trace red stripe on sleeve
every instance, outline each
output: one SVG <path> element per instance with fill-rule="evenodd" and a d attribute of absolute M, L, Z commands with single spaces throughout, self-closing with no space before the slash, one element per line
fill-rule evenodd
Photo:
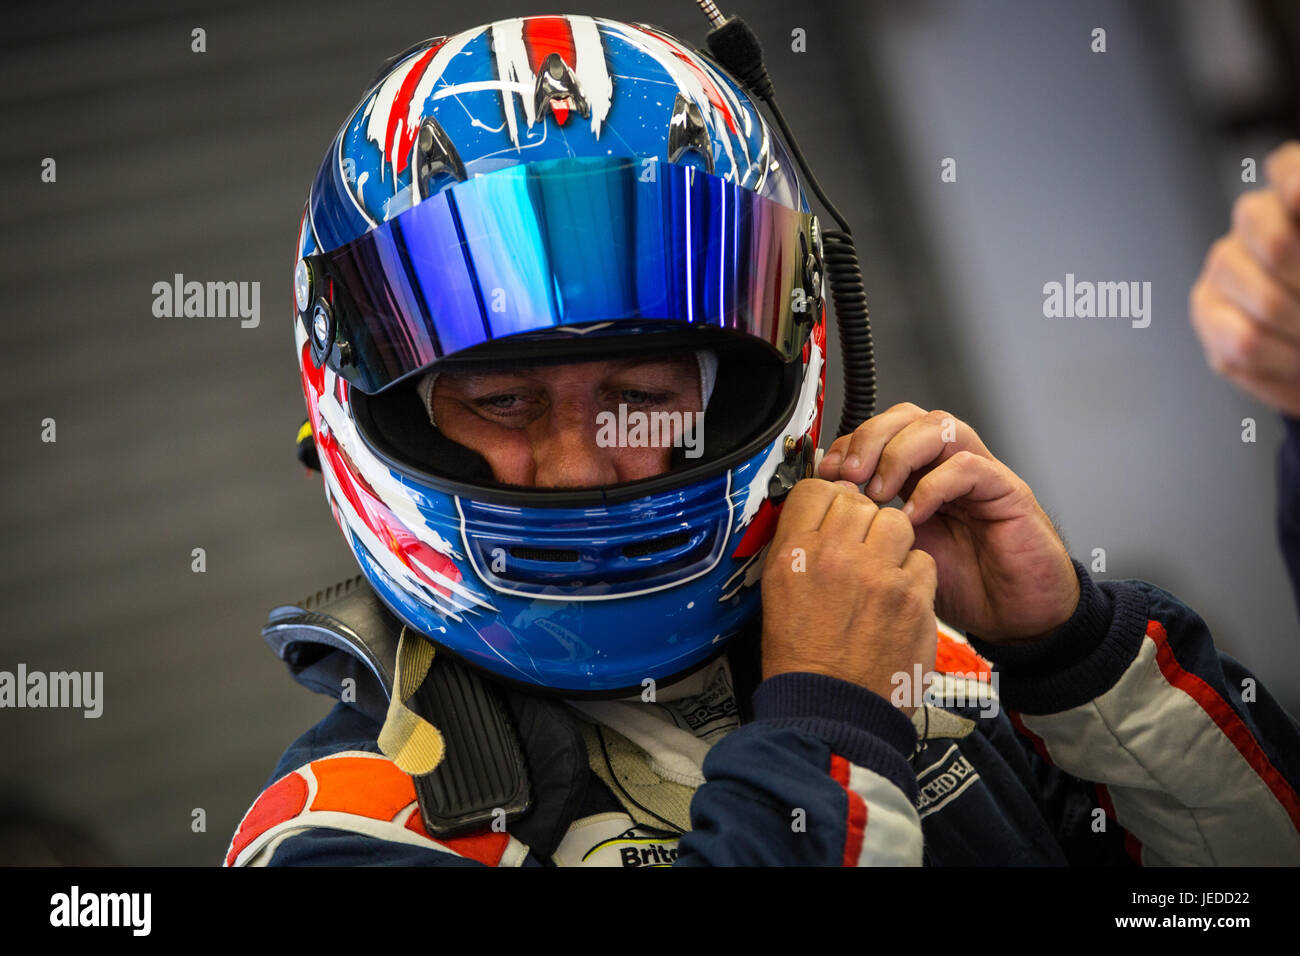
<path fill-rule="evenodd" d="M 865 836 L 868 812 L 867 805 L 861 796 L 849 787 L 849 762 L 839 755 L 831 754 L 830 774 L 845 790 L 848 800 L 848 810 L 846 822 L 846 835 L 842 866 L 853 867 L 857 865 Z"/>
<path fill-rule="evenodd" d="M 1052 761 L 1044 743 L 1040 737 L 1028 729 L 1017 712 L 1008 709 L 1006 712 L 1015 729 L 1031 742 L 1039 756 L 1051 763 Z"/>
<path fill-rule="evenodd" d="M 1106 816 L 1122 829 L 1125 835 L 1124 847 L 1127 854 L 1137 865 L 1142 865 L 1141 854 L 1141 843 L 1135 835 L 1119 824 L 1112 800 L 1105 784 L 1095 783 L 1099 806 L 1103 809 Z"/>
<path fill-rule="evenodd" d="M 1175 658 L 1164 627 L 1158 621 L 1150 620 L 1145 634 L 1156 644 L 1158 664 L 1165 679 L 1174 687 L 1191 696 L 1211 718 L 1219 729 L 1232 743 L 1285 809 L 1295 827 L 1300 831 L 1300 797 L 1278 770 L 1273 765 L 1252 734 L 1228 702 L 1200 677 L 1183 669 Z"/>

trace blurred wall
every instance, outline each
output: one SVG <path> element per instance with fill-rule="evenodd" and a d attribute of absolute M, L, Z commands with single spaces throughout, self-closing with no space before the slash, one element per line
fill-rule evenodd
<path fill-rule="evenodd" d="M 911 5 L 877 4 L 863 16 L 863 37 L 895 104 L 915 209 L 933 243 L 933 281 L 945 287 L 949 312 L 943 319 L 952 358 L 968 368 L 970 392 L 954 410 L 974 423 L 988 445 L 1024 477 L 1059 522 L 1074 554 L 1088 564 L 1094 548 L 1105 549 L 1107 577 L 1140 577 L 1169 589 L 1203 614 L 1222 649 L 1245 661 L 1294 712 L 1300 699 L 1295 606 L 1274 537 L 1276 451 L 1282 430 L 1277 416 L 1211 375 L 1187 318 L 1187 296 L 1211 242 L 1227 230 L 1229 198 L 1221 187 L 1233 177 L 1239 192 L 1242 156 L 1218 149 L 1190 95 L 1175 48 L 1179 6 L 1106 2 L 1079 4 L 929 2 Z M 1045 318 L 1043 284 L 1065 281 L 1068 273 L 1080 280 L 1150 282 L 1150 326 L 1140 329 L 1122 318 Z M 940 182 L 939 162 L 957 158 L 957 182 Z M 1239 56 L 1226 32 L 1214 52 L 1225 62 Z M 1106 52 L 1091 52 L 1093 29 L 1106 30 Z M 1242 442 L 1244 418 L 1257 422 L 1256 441 Z"/>

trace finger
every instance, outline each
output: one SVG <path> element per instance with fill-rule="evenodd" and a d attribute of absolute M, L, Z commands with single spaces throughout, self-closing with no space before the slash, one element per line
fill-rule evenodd
<path fill-rule="evenodd" d="M 881 502 L 889 501 L 904 487 L 910 476 L 921 470 L 936 466 L 963 450 L 992 457 L 972 428 L 945 411 L 937 410 L 929 413 L 905 427 L 888 441 L 880 453 L 875 474 L 867 486 L 867 493 L 875 500 Z"/>
<path fill-rule="evenodd" d="M 924 551 L 914 549 L 908 552 L 901 566 L 904 571 L 914 576 L 918 579 L 926 594 L 933 600 L 937 589 L 937 568 L 936 563 L 931 555 Z"/>
<path fill-rule="evenodd" d="M 830 504 L 818 530 L 819 535 L 827 537 L 834 542 L 858 544 L 864 541 L 879 509 L 872 501 L 859 493 L 855 485 L 850 492 L 844 491 Z"/>
<path fill-rule="evenodd" d="M 1300 223 L 1289 212 L 1275 190 L 1256 190 L 1241 196 L 1233 207 L 1233 233 L 1238 236 L 1249 257 L 1291 295 L 1300 295 Z"/>
<path fill-rule="evenodd" d="M 1286 380 L 1300 378 L 1300 347 L 1254 319 L 1233 302 L 1216 294 L 1213 289 L 1202 289 L 1198 295 L 1192 313 L 1192 321 L 1205 349 L 1207 361 L 1217 374 L 1226 375 L 1230 372 L 1258 377 Z"/>
<path fill-rule="evenodd" d="M 846 493 L 844 486 L 813 478 L 806 478 L 796 483 L 785 499 L 773 538 L 773 549 L 777 550 L 780 541 L 794 534 L 816 531 L 836 497 Z"/>
<path fill-rule="evenodd" d="M 1207 260 L 1204 282 L 1208 292 L 1225 298 L 1283 337 L 1300 345 L 1300 297 L 1276 278 L 1255 258 L 1242 239 L 1232 234 L 1216 244 Z"/>
<path fill-rule="evenodd" d="M 1300 141 L 1293 140 L 1282 144 L 1266 158 L 1266 169 L 1271 186 L 1276 190 L 1285 206 L 1293 215 L 1300 216 Z"/>
<path fill-rule="evenodd" d="M 915 541 L 915 532 L 910 520 L 896 508 L 883 508 L 878 511 L 865 537 L 865 543 L 872 558 L 888 562 L 893 565 L 902 566 L 912 548 Z"/>
<path fill-rule="evenodd" d="M 937 569 L 936 562 L 930 554 L 924 551 L 914 549 L 908 553 L 902 565 L 902 570 L 916 585 L 929 602 L 930 612 L 928 626 L 920 638 L 920 642 L 915 648 L 918 662 L 922 664 L 924 674 L 934 670 L 937 653 L 938 633 L 938 624 L 934 608 L 937 600 Z"/>
<path fill-rule="evenodd" d="M 1236 369 L 1229 368 L 1220 373 L 1239 388 L 1264 404 L 1294 418 L 1300 418 L 1300 381 L 1293 379 L 1274 379 L 1242 372 Z"/>
<path fill-rule="evenodd" d="M 933 609 L 937 596 L 937 571 L 936 564 L 932 556 L 924 551 L 914 550 L 908 554 L 902 566 L 903 571 L 913 578 L 930 601 L 931 611 L 929 625 L 916 648 L 917 660 L 923 666 L 923 673 L 929 673 L 935 670 L 938 638 L 938 623 Z"/>
<path fill-rule="evenodd" d="M 926 411 L 911 403 L 902 403 L 893 406 L 859 426 L 850 434 L 837 439 L 823 459 L 820 472 L 823 478 L 841 478 L 863 484 L 874 472 L 879 452 L 890 438 L 905 426 L 925 415 Z"/>
<path fill-rule="evenodd" d="M 968 451 L 958 453 L 924 477 L 917 485 L 912 495 L 902 508 L 902 512 L 910 518 L 914 527 L 922 524 L 947 503 L 965 499 L 976 501 L 992 501 L 1018 491 L 1012 472 L 1000 463 Z"/>
<path fill-rule="evenodd" d="M 904 482 L 897 495 L 902 501 L 906 502 L 913 494 L 916 486 L 922 478 L 932 470 L 932 468 L 926 467 L 912 472 Z"/>
<path fill-rule="evenodd" d="M 839 476 L 839 471 L 852 439 L 852 432 L 846 435 L 840 436 L 831 443 L 818 466 L 818 475 L 827 480 L 836 480 Z"/>

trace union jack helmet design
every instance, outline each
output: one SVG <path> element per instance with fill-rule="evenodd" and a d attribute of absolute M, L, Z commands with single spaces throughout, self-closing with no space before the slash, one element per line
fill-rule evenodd
<path fill-rule="evenodd" d="M 811 468 L 821 422 L 825 345 L 820 236 L 784 145 L 737 83 L 707 57 L 655 28 L 578 15 L 508 19 L 419 45 L 386 68 L 336 134 L 313 181 L 300 229 L 294 278 L 296 346 L 307 410 L 331 510 L 370 585 L 401 620 L 453 654 L 510 681 L 572 697 L 639 694 L 645 678 L 666 682 L 709 660 L 758 613 L 761 562 L 785 491 Z M 439 435 L 413 385 L 430 370 L 471 359 L 613 354 L 668 346 L 709 350 L 718 357 L 715 386 L 705 411 L 704 455 L 651 479 L 598 489 L 533 489 L 498 484 L 479 455 Z"/>

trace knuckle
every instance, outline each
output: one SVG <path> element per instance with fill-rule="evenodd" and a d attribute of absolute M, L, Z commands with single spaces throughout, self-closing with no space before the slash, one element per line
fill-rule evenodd
<path fill-rule="evenodd" d="M 828 517 L 844 518 L 855 513 L 873 513 L 875 509 L 875 504 L 860 494 L 836 487 L 839 493 L 828 509 Z"/>
<path fill-rule="evenodd" d="M 920 582 L 908 580 L 898 597 L 898 602 L 901 610 L 908 615 L 922 614 L 932 610 L 932 601 L 925 588 Z"/>
<path fill-rule="evenodd" d="M 1231 369 L 1231 364 L 1221 348 L 1216 344 L 1209 346 L 1204 350 L 1208 367 L 1218 376 L 1227 376 Z"/>
<path fill-rule="evenodd" d="M 840 546 L 820 549 L 812 556 L 814 560 L 810 562 L 810 570 L 814 567 L 819 578 L 839 581 L 857 574 L 860 563 L 854 549 Z"/>
<path fill-rule="evenodd" d="M 893 405 L 889 410 L 891 412 L 910 412 L 920 414 L 924 414 L 924 410 L 912 402 L 904 402 Z"/>
<path fill-rule="evenodd" d="M 1229 268 L 1232 255 L 1233 244 L 1229 236 L 1222 236 L 1212 244 L 1207 254 L 1203 271 L 1204 275 L 1213 277 L 1222 274 L 1225 269 Z"/>
<path fill-rule="evenodd" d="M 1234 202 L 1231 213 L 1232 228 L 1234 232 L 1244 233 L 1249 232 L 1257 214 L 1259 203 L 1264 195 L 1263 190 L 1256 189 L 1241 194 Z"/>
<path fill-rule="evenodd" d="M 1287 296 L 1276 283 L 1270 282 L 1259 291 L 1258 302 L 1262 317 L 1271 324 L 1279 324 L 1287 308 Z"/>
<path fill-rule="evenodd" d="M 816 499 L 827 493 L 827 489 L 836 487 L 831 483 L 817 478 L 805 478 L 795 483 L 787 497 L 787 503 L 800 502 L 811 499 Z"/>
<path fill-rule="evenodd" d="M 883 508 L 874 520 L 882 525 L 882 529 L 894 536 L 905 536 L 912 539 L 915 533 L 909 518 L 896 508 Z"/>
<path fill-rule="evenodd" d="M 1239 330 L 1232 335 L 1230 341 L 1229 362 L 1238 365 L 1253 366 L 1260 356 L 1260 351 L 1262 344 L 1262 337 L 1257 326 L 1253 323 L 1247 322 Z"/>
<path fill-rule="evenodd" d="M 881 510 L 879 506 L 870 499 L 863 495 L 855 493 L 851 494 L 846 491 L 844 496 L 850 506 L 866 514 L 874 515 Z"/>
<path fill-rule="evenodd" d="M 912 583 L 900 569 L 895 568 L 874 576 L 877 593 L 891 606 L 900 606 L 907 600 L 912 588 Z"/>
<path fill-rule="evenodd" d="M 1294 249 L 1295 241 L 1285 228 L 1268 228 L 1261 232 L 1257 241 L 1259 255 L 1263 265 L 1272 269 L 1279 269 L 1294 256 Z"/>

